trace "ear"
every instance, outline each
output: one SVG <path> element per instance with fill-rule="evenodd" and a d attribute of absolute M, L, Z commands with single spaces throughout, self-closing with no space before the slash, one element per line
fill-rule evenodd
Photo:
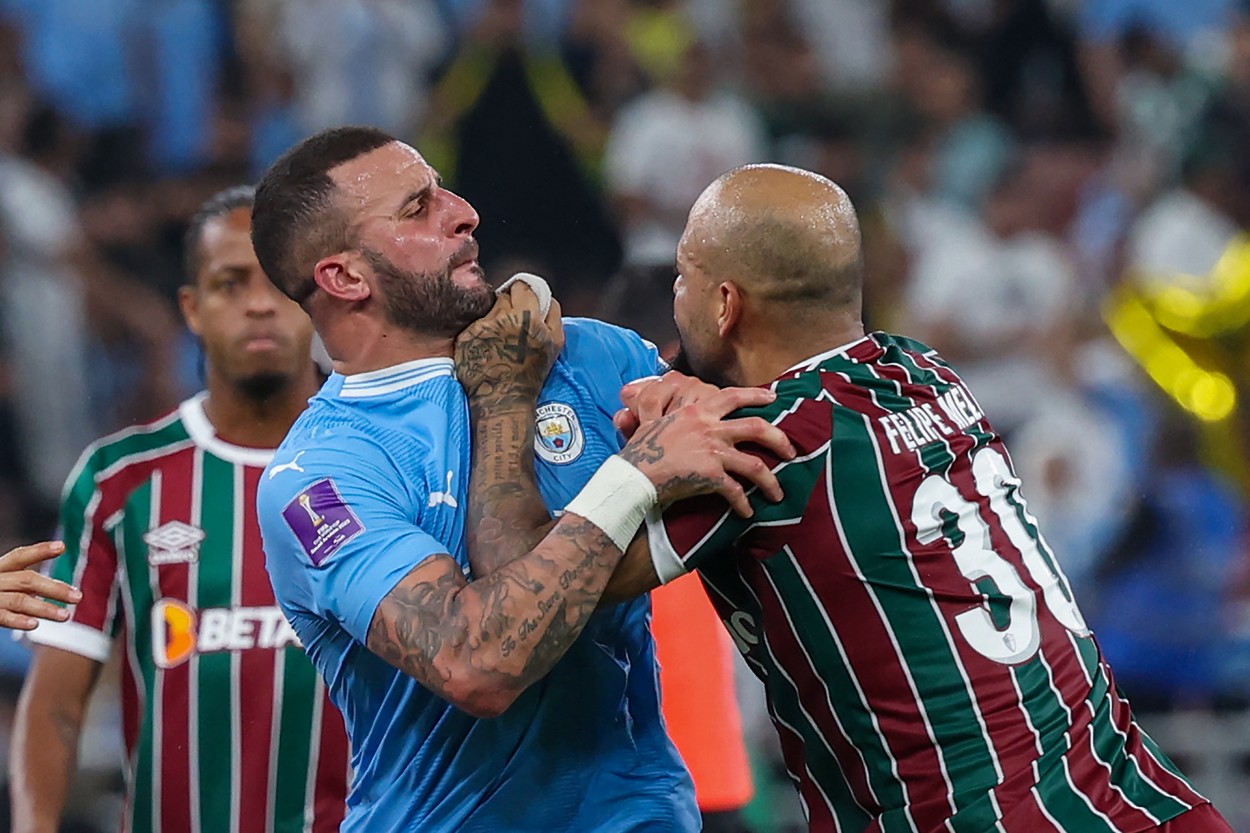
<path fill-rule="evenodd" d="M 724 281 L 717 287 L 719 306 L 716 318 L 718 334 L 722 339 L 726 337 L 739 325 L 743 309 L 743 297 L 740 288 L 734 283 L 730 281 Z"/>
<path fill-rule="evenodd" d="M 199 295 L 197 287 L 190 285 L 182 285 L 178 291 L 178 303 L 188 329 L 197 336 L 201 336 L 202 332 L 199 314 Z"/>
<path fill-rule="evenodd" d="M 372 295 L 371 287 L 366 278 L 367 266 L 358 258 L 347 252 L 342 252 L 323 258 L 314 267 L 314 279 L 319 287 L 329 296 L 346 301 L 357 302 L 368 299 Z"/>

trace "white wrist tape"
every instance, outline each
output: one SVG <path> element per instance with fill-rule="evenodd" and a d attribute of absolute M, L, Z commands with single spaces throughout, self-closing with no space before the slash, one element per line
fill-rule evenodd
<path fill-rule="evenodd" d="M 589 521 L 605 533 L 622 552 L 626 550 L 642 523 L 646 514 L 657 502 L 657 492 L 650 480 L 637 468 L 619 456 L 614 455 L 607 458 L 590 480 L 565 508 L 565 513 L 574 513 Z"/>
<path fill-rule="evenodd" d="M 538 298 L 540 316 L 545 318 L 549 312 L 553 296 L 552 292 L 547 282 L 542 277 L 526 272 L 518 272 L 502 283 L 495 291 L 497 295 L 501 295 L 509 290 L 512 285 L 519 281 L 526 283 Z"/>

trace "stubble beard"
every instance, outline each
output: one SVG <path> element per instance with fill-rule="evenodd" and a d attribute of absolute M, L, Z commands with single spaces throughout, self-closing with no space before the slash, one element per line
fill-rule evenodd
<path fill-rule="evenodd" d="M 403 271 L 379 252 L 365 249 L 364 254 L 378 276 L 384 292 L 384 313 L 391 324 L 418 333 L 437 336 L 454 336 L 490 311 L 495 301 L 494 294 L 485 280 L 470 289 L 456 284 L 452 275 L 455 263 L 463 253 L 458 253 L 444 269 L 431 272 Z M 473 244 L 466 244 L 465 252 Z"/>

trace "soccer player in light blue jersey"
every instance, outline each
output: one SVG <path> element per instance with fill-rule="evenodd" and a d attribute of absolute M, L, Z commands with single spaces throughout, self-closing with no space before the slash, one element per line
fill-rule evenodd
<path fill-rule="evenodd" d="M 719 420 L 736 407 L 772 399 L 767 392 L 734 391 L 641 428 L 624 449 L 612 423 L 622 384 L 662 369 L 653 348 L 631 333 L 594 322 L 569 321 L 566 338 L 556 306 L 544 321 L 532 291 L 520 284 L 497 303 L 476 262 L 476 212 L 449 190 L 415 150 L 374 129 L 343 128 L 316 135 L 280 158 L 258 186 L 253 219 L 253 246 L 271 280 L 309 311 L 337 369 L 293 428 L 261 482 L 258 500 L 268 566 L 278 599 L 347 720 L 356 774 L 344 831 L 565 831 L 613 833 L 698 830 L 698 816 L 688 776 L 663 728 L 646 600 L 595 611 L 608 578 L 650 507 L 713 491 L 744 507 L 747 499 L 734 474 L 752 476 L 767 493 L 780 497 L 775 480 L 734 444 L 760 441 L 788 453 L 788 443 L 763 420 Z M 532 429 L 511 437 L 477 433 L 456 371 L 490 409 L 537 411 L 537 474 L 546 503 L 562 515 L 552 528 L 500 535 L 489 517 L 468 517 L 471 440 L 508 446 L 536 442 Z M 454 338 L 473 322 L 480 337 L 496 323 L 516 335 L 508 341 L 475 338 L 453 367 Z"/>

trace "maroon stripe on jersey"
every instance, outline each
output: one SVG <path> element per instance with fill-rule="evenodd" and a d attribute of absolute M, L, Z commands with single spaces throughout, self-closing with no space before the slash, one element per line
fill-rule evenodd
<path fill-rule="evenodd" d="M 122 814 L 121 833 L 130 833 L 131 810 L 134 790 L 128 779 L 133 779 L 141 717 L 144 705 L 140 697 L 140 685 L 138 676 L 142 671 L 131 662 L 130 651 L 121 650 L 120 687 L 122 710 L 122 729 L 123 741 L 126 754 L 125 775 L 128 780 Z M 117 638 L 128 641 L 131 637 L 125 626 Z"/>
<path fill-rule="evenodd" d="M 773 719 L 782 750 L 783 758 L 790 773 L 799 780 L 798 787 L 802 802 L 807 810 L 809 833 L 841 833 L 827 799 L 805 765 L 804 743 L 801 737 L 796 731 L 777 721 L 774 714 Z"/>
<path fill-rule="evenodd" d="M 798 691 L 798 699 L 822 737 L 827 740 L 857 803 L 871 815 L 878 815 L 883 810 L 868 781 L 866 766 L 862 754 L 847 738 L 838 724 L 830 702 L 829 686 L 812 666 L 789 621 L 778 594 L 762 568 L 752 565 L 748 574 L 751 585 L 764 613 L 763 620 L 768 648 L 779 666 L 787 671 Z M 801 757 L 786 760 L 791 771 L 804 780 L 808 779 L 802 745 L 795 748 Z M 813 503 L 809 508 L 809 514 L 818 507 Z M 844 696 L 854 696 L 849 692 L 840 692 Z M 776 685 L 785 685 L 784 681 L 776 681 Z"/>
<path fill-rule="evenodd" d="M 273 813 L 269 800 L 271 745 L 273 735 L 275 668 L 273 650 L 241 650 L 237 655 L 239 696 L 240 774 L 238 803 L 239 833 L 265 833 Z M 242 529 L 242 560 L 240 573 L 240 607 L 274 607 L 275 599 L 264 562 L 264 552 L 256 512 L 256 492 L 263 468 L 243 466 Z"/>
<path fill-rule="evenodd" d="M 337 833 L 345 816 L 346 808 L 346 790 L 350 765 L 350 749 L 342 716 L 330 699 L 328 691 L 323 691 L 320 727 L 320 743 L 317 761 L 313 799 L 314 817 L 312 833 Z"/>
<path fill-rule="evenodd" d="M 192 660 L 162 671 L 158 666 L 155 673 L 161 677 L 162 694 L 160 728 L 162 742 L 154 765 L 159 767 L 160 820 L 163 830 L 173 833 L 191 830 L 192 784 L 191 775 L 190 700 L 191 696 L 190 673 Z M 198 519 L 192 517 L 194 448 L 162 460 L 161 473 L 160 517 L 150 519 L 154 527 L 178 520 L 198 527 Z M 159 597 L 183 600 L 190 598 L 190 564 L 174 563 L 157 566 Z M 152 646 L 138 645 L 137 650 L 152 650 Z"/>
<path fill-rule="evenodd" d="M 130 494 L 149 477 L 160 462 L 168 458 L 163 457 L 156 460 L 148 460 L 124 467 L 97 484 L 97 492 L 100 498 L 92 517 L 87 552 L 79 556 L 85 559 L 85 565 L 78 583 L 83 590 L 84 599 L 73 610 L 70 620 L 107 633 L 109 624 L 110 602 L 119 567 L 118 556 L 111 533 L 104 529 L 105 521 L 124 507 Z"/>

